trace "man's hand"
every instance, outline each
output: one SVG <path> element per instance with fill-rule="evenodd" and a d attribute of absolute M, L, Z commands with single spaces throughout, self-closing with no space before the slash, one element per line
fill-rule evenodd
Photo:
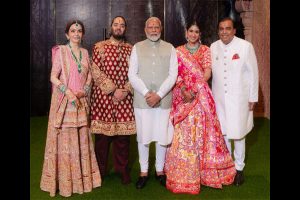
<path fill-rule="evenodd" d="M 160 102 L 161 98 L 161 97 L 154 92 L 153 91 L 149 91 L 145 96 L 145 98 L 147 103 L 150 107 L 154 107 Z"/>
<path fill-rule="evenodd" d="M 114 97 L 119 101 L 121 101 L 128 95 L 128 91 L 125 89 L 116 89 L 114 93 Z"/>
<path fill-rule="evenodd" d="M 248 103 L 249 109 L 249 111 L 253 111 L 255 106 L 255 102 L 250 102 Z"/>

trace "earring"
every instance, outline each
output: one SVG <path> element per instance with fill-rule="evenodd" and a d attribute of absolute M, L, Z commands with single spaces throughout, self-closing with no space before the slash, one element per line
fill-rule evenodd
<path fill-rule="evenodd" d="M 201 44 L 201 39 L 199 37 L 199 44 Z"/>
<path fill-rule="evenodd" d="M 187 42 L 189 42 L 189 38 L 187 36 L 186 38 Z"/>

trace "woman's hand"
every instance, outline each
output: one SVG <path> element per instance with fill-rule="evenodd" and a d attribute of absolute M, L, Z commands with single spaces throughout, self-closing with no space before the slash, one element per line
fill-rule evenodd
<path fill-rule="evenodd" d="M 194 99 L 194 95 L 192 95 L 192 93 L 186 90 L 182 90 L 184 91 L 181 91 L 181 95 L 182 93 L 184 103 L 189 103 L 193 101 Z"/>
<path fill-rule="evenodd" d="M 186 86 L 182 86 L 181 89 L 181 94 L 183 97 L 184 104 L 185 103 L 189 103 L 193 101 L 195 96 L 195 95 L 192 91 L 188 91 L 186 90 Z"/>
<path fill-rule="evenodd" d="M 77 91 L 79 92 L 74 92 L 74 95 L 79 99 L 85 96 L 85 92 L 81 91 Z"/>
<path fill-rule="evenodd" d="M 67 89 L 65 93 L 68 100 L 72 105 L 79 109 L 82 106 L 80 101 L 79 100 L 73 93 L 71 90 Z"/>

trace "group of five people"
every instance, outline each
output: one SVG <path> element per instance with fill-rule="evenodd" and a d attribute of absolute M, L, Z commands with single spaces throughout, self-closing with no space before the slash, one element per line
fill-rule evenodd
<path fill-rule="evenodd" d="M 256 57 L 252 44 L 235 36 L 234 20 L 227 18 L 222 19 L 218 26 L 218 34 L 220 38 L 209 47 L 201 43 L 201 30 L 198 21 L 187 22 L 185 31 L 187 43 L 176 48 L 161 39 L 162 23 L 157 17 L 149 17 L 145 23 L 145 32 L 147 39 L 137 43 L 133 46 L 127 42 L 125 35 L 127 24 L 124 17 L 118 16 L 112 20 L 110 38 L 95 44 L 92 50 L 92 63 L 87 52 L 80 44 L 85 31 L 83 23 L 78 20 L 69 21 L 65 31 L 68 41 L 67 45 L 58 45 L 52 48 L 52 69 L 51 74 L 52 94 L 43 169 L 40 186 L 43 191 L 50 192 L 50 196 L 55 196 L 57 190 L 61 195 L 66 197 L 76 193 L 90 192 L 93 188 L 101 186 L 102 181 L 107 173 L 107 167 L 110 144 L 112 143 L 112 150 L 114 170 L 121 175 L 122 184 L 131 183 L 129 164 L 130 135 L 137 134 L 140 174 L 136 184 L 137 189 L 144 188 L 149 178 L 149 148 L 151 142 L 155 142 L 156 155 L 155 166 L 155 177 L 161 184 L 174 193 L 199 194 L 201 185 L 217 188 L 230 184 L 241 185 L 244 180 L 243 172 L 245 155 L 245 136 L 253 128 L 253 108 L 258 99 L 258 73 Z M 231 140 L 234 141 L 234 162 L 231 153 Z M 210 78 L 213 73 L 212 91 L 207 82 Z M 95 134 L 95 144 L 94 146 L 91 134 Z"/>

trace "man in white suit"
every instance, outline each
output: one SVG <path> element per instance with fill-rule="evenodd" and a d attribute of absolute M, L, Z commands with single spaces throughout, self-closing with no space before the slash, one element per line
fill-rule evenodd
<path fill-rule="evenodd" d="M 255 103 L 258 101 L 258 70 L 257 61 L 254 49 L 251 43 L 235 36 L 236 30 L 234 26 L 234 21 L 230 18 L 224 18 L 219 22 L 218 29 L 219 40 L 211 44 L 212 62 L 212 90 L 216 105 L 217 114 L 219 119 L 226 144 L 229 151 L 232 152 L 231 147 L 231 141 L 234 140 L 234 151 L 235 165 L 237 172 L 234 182 L 235 185 L 240 186 L 244 181 L 243 169 L 245 165 L 244 161 L 245 157 L 245 137 L 250 132 L 253 127 L 253 111 Z"/>

